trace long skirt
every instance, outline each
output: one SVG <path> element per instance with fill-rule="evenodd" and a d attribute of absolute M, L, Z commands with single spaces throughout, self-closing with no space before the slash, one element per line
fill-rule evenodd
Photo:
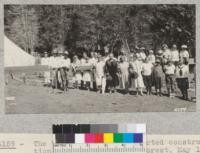
<path fill-rule="evenodd" d="M 119 83 L 119 82 L 117 74 L 113 74 L 108 76 L 107 77 L 107 83 L 106 83 L 108 88 L 115 88 Z"/>
<path fill-rule="evenodd" d="M 137 75 L 139 76 L 135 79 L 131 78 L 130 80 L 130 84 L 131 86 L 129 87 L 133 88 L 137 88 L 135 89 L 140 88 L 144 88 L 144 84 L 142 75 Z"/>
<path fill-rule="evenodd" d="M 120 88 L 124 89 L 128 89 L 129 85 L 129 74 L 127 73 L 128 74 L 123 74 L 121 75 L 119 81 L 120 79 Z"/>
<path fill-rule="evenodd" d="M 75 72 L 74 79 L 74 81 L 78 83 L 79 84 L 80 84 L 82 79 L 82 75 L 81 72 Z"/>
<path fill-rule="evenodd" d="M 101 86 L 102 84 L 103 75 L 97 76 L 98 75 L 95 76 L 96 80 L 95 78 L 96 82 L 96 86 Z"/>
<path fill-rule="evenodd" d="M 91 72 L 89 71 L 84 71 L 83 74 L 83 81 L 86 82 L 91 82 L 92 78 L 91 77 Z"/>

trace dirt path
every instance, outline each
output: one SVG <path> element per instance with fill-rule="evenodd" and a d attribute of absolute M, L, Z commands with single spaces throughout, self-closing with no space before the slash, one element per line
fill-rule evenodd
<path fill-rule="evenodd" d="M 176 108 L 184 108 L 188 111 L 195 111 L 196 103 L 182 100 L 178 97 L 171 99 L 165 96 L 161 97 L 158 97 L 154 95 L 150 96 L 140 96 L 136 97 L 135 95 L 124 95 L 119 93 L 111 94 L 104 94 L 104 95 L 94 92 L 75 89 L 70 89 L 67 93 L 63 93 L 57 90 L 53 94 L 51 88 L 41 86 L 33 86 L 21 84 L 22 83 L 12 81 L 5 87 L 6 102 L 5 106 L 7 114 L 35 114 L 40 113 L 38 114 L 71 113 L 77 113 L 81 112 L 85 113 L 90 112 L 96 113 L 97 112 L 160 112 L 170 112 L 175 111 Z M 194 96 L 194 91 L 190 92 L 190 96 Z"/>

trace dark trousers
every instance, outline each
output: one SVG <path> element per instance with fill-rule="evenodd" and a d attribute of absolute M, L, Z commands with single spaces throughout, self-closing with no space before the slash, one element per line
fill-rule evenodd
<path fill-rule="evenodd" d="M 166 75 L 166 84 L 168 92 L 168 94 L 176 92 L 175 91 L 175 78 L 174 74 L 169 74 L 171 75 Z"/>
<path fill-rule="evenodd" d="M 179 88 L 182 94 L 183 98 L 184 99 L 188 99 L 188 95 L 189 81 L 187 77 L 185 78 L 178 78 L 176 79 L 178 88 Z"/>
<path fill-rule="evenodd" d="M 152 76 L 150 75 L 148 76 L 143 76 L 143 80 L 146 87 L 147 93 L 151 93 L 152 81 Z"/>

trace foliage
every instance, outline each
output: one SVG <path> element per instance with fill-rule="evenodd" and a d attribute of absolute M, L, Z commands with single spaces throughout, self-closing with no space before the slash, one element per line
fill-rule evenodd
<path fill-rule="evenodd" d="M 45 51 L 51 52 L 54 47 L 61 44 L 73 54 L 84 48 L 85 50 L 90 51 L 96 49 L 98 43 L 102 49 L 108 42 L 110 45 L 110 49 L 115 52 L 119 50 L 122 39 L 127 39 L 129 46 L 133 52 L 136 46 L 145 46 L 145 47 L 157 50 L 163 42 L 171 45 L 174 43 L 178 45 L 187 44 L 190 48 L 193 56 L 195 52 L 195 5 L 24 5 L 24 12 L 21 11 L 22 5 L 5 5 L 5 31 L 6 35 L 18 44 L 24 49 L 28 45 L 29 51 L 32 47 L 36 52 L 42 53 Z M 23 27 L 24 18 L 24 14 L 28 14 L 27 22 L 28 28 Z M 31 39 L 33 42 L 31 47 L 30 43 L 27 43 L 27 38 Z M 24 35 L 28 32 L 28 36 Z"/>

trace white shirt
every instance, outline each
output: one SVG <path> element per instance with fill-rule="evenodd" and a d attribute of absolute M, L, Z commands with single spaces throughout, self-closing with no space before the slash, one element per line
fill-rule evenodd
<path fill-rule="evenodd" d="M 68 67 L 69 68 L 71 64 L 71 62 L 70 58 L 66 58 L 68 59 L 62 59 L 61 63 L 62 61 L 61 66 L 64 67 Z"/>
<path fill-rule="evenodd" d="M 103 61 L 99 61 L 101 62 L 97 62 L 95 66 L 96 68 L 96 75 L 99 77 L 104 75 L 104 70 L 105 62 Z"/>
<path fill-rule="evenodd" d="M 170 59 L 171 57 L 171 52 L 168 48 L 167 50 L 163 51 L 163 55 L 162 53 L 163 57 L 165 57 L 166 59 Z"/>
<path fill-rule="evenodd" d="M 147 76 L 151 75 L 153 66 L 152 63 L 143 63 L 142 65 L 142 69 L 143 75 Z"/>
<path fill-rule="evenodd" d="M 143 52 L 140 52 L 140 56 L 144 61 L 146 57 L 146 54 Z"/>
<path fill-rule="evenodd" d="M 180 53 L 180 58 L 189 58 L 189 54 L 187 50 L 182 50 Z"/>
<path fill-rule="evenodd" d="M 189 74 L 189 70 L 188 66 L 183 64 L 184 65 L 178 66 L 177 66 L 176 71 L 176 75 L 178 78 L 189 77 L 187 75 Z M 180 72 L 182 69 L 182 75 L 181 77 Z"/>
<path fill-rule="evenodd" d="M 59 57 L 54 57 L 54 56 L 50 58 L 50 66 L 53 68 L 57 68 L 61 67 L 62 63 L 61 65 L 61 58 Z"/>
<path fill-rule="evenodd" d="M 97 63 L 97 59 L 95 58 L 90 58 L 89 61 L 92 65 L 95 65 Z"/>
<path fill-rule="evenodd" d="M 179 51 L 177 50 L 172 50 L 171 53 L 171 59 L 173 62 L 178 61 L 179 61 Z"/>
<path fill-rule="evenodd" d="M 165 70 L 165 74 L 169 75 L 174 74 L 175 74 L 175 69 L 176 69 L 174 65 L 172 64 L 173 65 L 168 66 L 170 65 L 165 65 L 164 70 Z"/>
<path fill-rule="evenodd" d="M 83 58 L 80 60 L 80 64 L 83 65 L 86 63 L 86 59 Z"/>
<path fill-rule="evenodd" d="M 147 57 L 150 63 L 153 63 L 151 64 L 155 63 L 155 55 L 152 54 Z"/>

